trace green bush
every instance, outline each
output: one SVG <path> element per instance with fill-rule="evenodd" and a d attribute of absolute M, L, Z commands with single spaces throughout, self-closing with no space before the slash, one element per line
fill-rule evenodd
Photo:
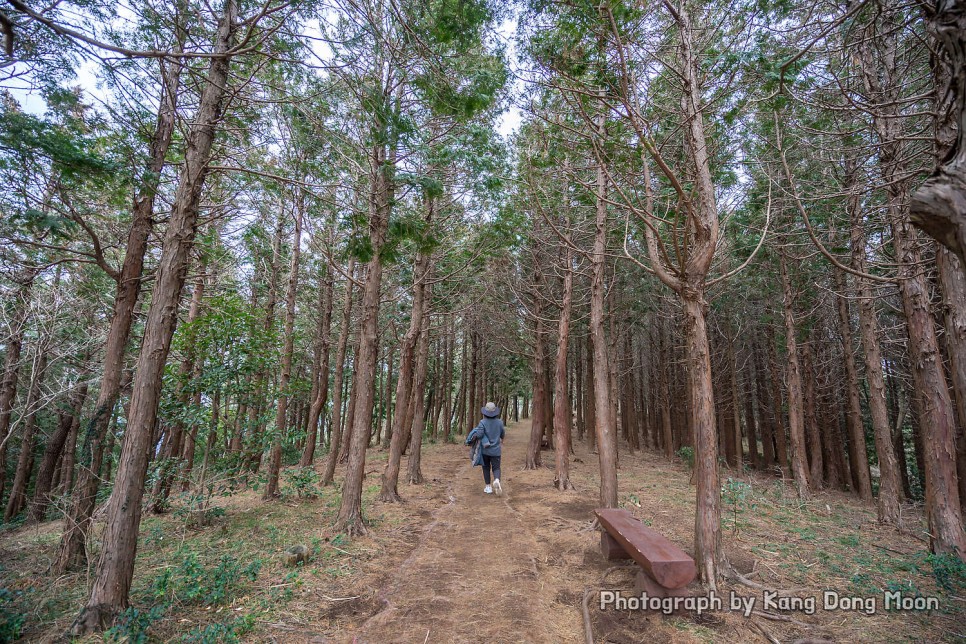
<path fill-rule="evenodd" d="M 194 628 L 182 637 L 183 642 L 206 644 L 235 644 L 241 641 L 241 637 L 253 630 L 255 623 L 254 617 L 249 615 L 234 619 L 229 622 L 220 622 Z"/>
<path fill-rule="evenodd" d="M 690 468 L 694 468 L 694 451 L 692 447 L 688 446 L 682 446 L 678 451 L 677 449 L 676 455 L 684 461 Z"/>
<path fill-rule="evenodd" d="M 206 567 L 200 562 L 196 553 L 191 552 L 187 554 L 179 565 L 167 568 L 154 580 L 153 591 L 155 598 L 176 600 L 187 604 L 216 605 L 226 603 L 230 600 L 239 580 L 244 577 L 254 582 L 262 565 L 261 559 L 256 559 L 246 566 L 230 555 L 223 555 L 216 566 Z"/>
<path fill-rule="evenodd" d="M 17 640 L 20 636 L 25 622 L 25 617 L 22 611 L 15 604 L 18 599 L 23 595 L 22 591 L 15 592 L 5 588 L 0 588 L 0 642 L 4 642 Z"/>
<path fill-rule="evenodd" d="M 320 477 L 313 467 L 299 467 L 287 471 L 282 485 L 280 491 L 283 497 L 297 496 L 299 498 L 316 498 L 321 496 Z"/>
<path fill-rule="evenodd" d="M 105 641 L 129 644 L 142 644 L 150 641 L 149 630 L 154 623 L 163 617 L 166 612 L 167 606 L 158 605 L 146 610 L 130 607 L 119 614 L 113 626 L 105 632 Z"/>
<path fill-rule="evenodd" d="M 931 564 L 934 578 L 941 589 L 950 593 L 956 593 L 966 588 L 966 562 L 954 554 L 935 554 L 931 553 L 926 556 L 926 561 Z"/>

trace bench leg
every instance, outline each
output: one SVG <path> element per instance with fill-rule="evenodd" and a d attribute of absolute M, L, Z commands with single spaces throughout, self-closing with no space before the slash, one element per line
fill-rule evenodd
<path fill-rule="evenodd" d="M 688 587 L 676 589 L 669 589 L 659 584 L 643 571 L 639 570 L 636 575 L 634 591 L 637 596 L 644 592 L 649 597 L 667 598 L 668 597 L 687 597 L 693 594 L 692 590 Z"/>
<path fill-rule="evenodd" d="M 602 530 L 601 535 L 601 552 L 606 560 L 615 560 L 630 559 L 630 557 L 621 545 L 608 533 Z"/>

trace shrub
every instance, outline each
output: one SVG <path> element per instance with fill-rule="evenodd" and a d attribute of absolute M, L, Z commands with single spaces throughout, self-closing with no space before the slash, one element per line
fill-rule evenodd
<path fill-rule="evenodd" d="M 126 644 L 141 644 L 150 641 L 149 630 L 153 624 L 164 616 L 167 606 L 158 605 L 146 610 L 130 607 L 119 614 L 113 626 L 105 632 L 105 642 L 122 642 Z"/>
<path fill-rule="evenodd" d="M 676 455 L 684 461 L 692 469 L 694 465 L 694 451 L 692 447 L 688 446 L 682 446 L 678 451 L 677 449 Z"/>
<path fill-rule="evenodd" d="M 192 552 L 187 554 L 179 565 L 167 568 L 155 580 L 153 586 L 154 596 L 159 599 L 169 598 L 185 603 L 208 605 L 214 605 L 226 603 L 230 600 L 239 580 L 244 577 L 252 581 L 256 579 L 262 564 L 261 559 L 256 559 L 246 566 L 230 555 L 223 555 L 216 566 L 207 568 L 199 562 L 197 554 Z"/>
<path fill-rule="evenodd" d="M 22 591 L 15 592 L 5 588 L 0 588 L 0 642 L 15 641 L 20 637 L 25 621 L 25 617 L 22 611 L 15 605 L 16 601 L 23 595 Z"/>
<path fill-rule="evenodd" d="M 280 490 L 282 496 L 296 496 L 299 498 L 316 498 L 321 496 L 320 484 L 321 480 L 317 472 L 311 467 L 299 467 L 286 472 L 285 479 Z"/>

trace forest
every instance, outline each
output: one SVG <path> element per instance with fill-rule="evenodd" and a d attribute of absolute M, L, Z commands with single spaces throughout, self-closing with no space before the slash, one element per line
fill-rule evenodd
<path fill-rule="evenodd" d="M 366 642 L 741 642 L 962 641 L 966 619 L 966 3 L 961 0 L 635 0 L 58 0 L 5 0 L 0 12 L 0 641 Z M 599 552 L 597 508 L 624 508 L 694 558 L 699 592 L 758 596 L 757 611 L 668 614 L 605 610 L 594 592 L 631 585 Z M 504 421 L 503 497 L 486 496 L 463 443 L 491 401 Z M 763 591 L 798 600 L 831 592 L 879 601 L 870 611 L 760 606 Z M 888 593 L 937 602 L 929 608 L 882 608 Z"/>

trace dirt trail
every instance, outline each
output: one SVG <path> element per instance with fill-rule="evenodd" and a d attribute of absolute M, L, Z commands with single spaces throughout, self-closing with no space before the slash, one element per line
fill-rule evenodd
<path fill-rule="evenodd" d="M 386 607 L 363 624 L 354 639 L 359 642 L 470 642 L 491 641 L 560 642 L 548 618 L 552 613 L 542 593 L 537 558 L 541 548 L 532 529 L 515 506 L 514 468 L 522 459 L 529 424 L 519 423 L 509 427 L 503 451 L 503 497 L 484 493 L 480 468 L 471 466 L 467 457 L 456 469 L 449 490 L 449 501 L 438 509 L 415 550 L 394 574 L 390 583 L 380 594 Z"/>

